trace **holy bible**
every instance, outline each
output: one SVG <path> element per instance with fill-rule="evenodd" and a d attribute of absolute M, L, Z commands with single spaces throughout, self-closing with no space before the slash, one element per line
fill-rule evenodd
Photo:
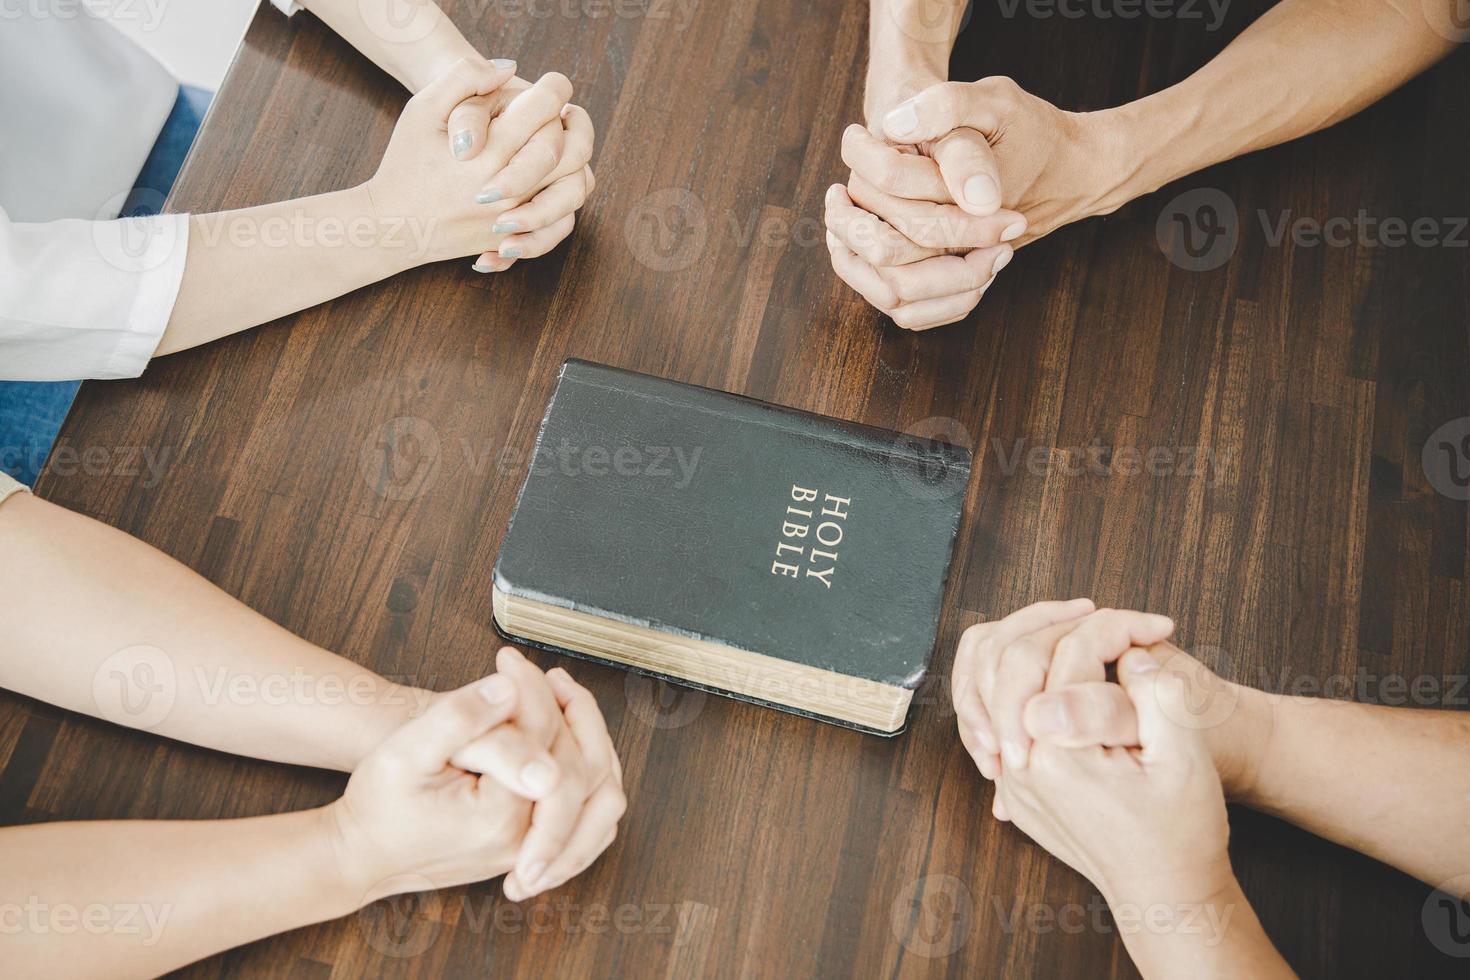
<path fill-rule="evenodd" d="M 962 448 L 574 359 L 564 363 L 494 570 L 493 610 L 498 628 L 511 639 L 633 669 L 684 684 L 879 734 L 898 733 L 930 660 L 972 456 Z"/>

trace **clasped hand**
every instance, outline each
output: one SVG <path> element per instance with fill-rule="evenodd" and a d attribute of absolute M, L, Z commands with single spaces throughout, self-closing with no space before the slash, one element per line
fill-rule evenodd
<path fill-rule="evenodd" d="M 1168 617 L 1122 610 L 1095 610 L 1089 599 L 1034 604 L 994 623 L 972 627 L 962 638 L 956 659 L 952 690 L 960 737 L 983 776 L 996 782 L 993 812 L 998 819 L 1008 820 L 1095 884 L 1109 901 L 1204 902 L 1234 882 L 1227 851 L 1228 831 L 1223 780 L 1239 781 L 1246 765 L 1223 746 L 1240 745 L 1219 716 L 1200 712 L 1199 705 L 1231 688 L 1191 657 L 1166 642 L 1174 627 Z M 1107 679 L 1110 665 L 1118 680 Z"/>
<path fill-rule="evenodd" d="M 870 75 L 869 127 L 853 124 L 842 135 L 842 161 L 851 169 L 848 183 L 830 186 L 825 200 L 827 241 L 835 272 L 870 303 L 906 329 L 921 330 L 961 320 L 973 310 L 1018 248 L 1069 222 L 1119 207 L 1109 194 L 1116 181 L 1108 160 L 1114 155 L 1102 113 L 1068 113 L 1023 90 L 1009 78 L 991 77 L 970 83 L 940 82 L 891 107 L 870 92 L 881 84 Z"/>
<path fill-rule="evenodd" d="M 497 674 L 435 698 L 424 713 L 388 736 L 355 770 L 342 797 L 327 808 L 330 835 L 347 888 L 364 903 L 395 893 L 445 887 L 508 874 L 503 885 L 506 897 L 519 901 L 557 886 L 586 869 L 615 840 L 617 823 L 626 809 L 621 767 L 604 721 L 593 697 L 560 668 L 544 673 L 509 646 L 497 654 Z"/>
<path fill-rule="evenodd" d="M 476 272 L 504 272 L 518 259 L 536 257 L 550 251 L 572 231 L 575 214 L 595 186 L 589 163 L 595 142 L 592 123 L 584 109 L 571 103 L 572 86 L 565 76 L 552 71 L 532 84 L 516 77 L 514 61 L 461 60 L 408 101 L 377 171 L 366 185 L 377 219 L 422 222 L 425 235 L 413 264 L 477 254 Z"/>

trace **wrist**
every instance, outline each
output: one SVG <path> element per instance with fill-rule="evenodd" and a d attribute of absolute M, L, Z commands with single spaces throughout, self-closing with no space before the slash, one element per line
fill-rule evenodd
<path fill-rule="evenodd" d="M 429 35 L 415 42 L 399 45 L 400 50 L 394 56 L 395 65 L 391 72 L 415 95 L 461 59 L 481 59 L 480 54 L 462 35 L 447 15 L 440 12 Z"/>
<path fill-rule="evenodd" d="M 320 899 L 333 918 L 352 913 L 382 896 L 372 894 L 372 884 L 376 880 L 349 826 L 344 800 L 340 798 L 332 803 L 303 813 L 309 821 L 309 828 L 321 868 L 317 877 L 323 887 Z"/>
<path fill-rule="evenodd" d="M 1260 804 L 1260 771 L 1269 753 L 1277 722 L 1275 708 L 1269 696 L 1257 689 L 1217 679 L 1220 688 L 1206 696 L 1215 699 L 1230 712 L 1223 722 L 1206 728 L 1204 734 L 1207 747 L 1221 781 L 1226 800 L 1256 807 Z"/>
<path fill-rule="evenodd" d="M 357 716 L 347 736 L 341 764 L 336 767 L 345 772 L 353 772 L 369 754 L 393 732 L 420 714 L 428 705 L 434 695 L 428 690 L 394 682 L 374 675 L 374 687 L 371 700 Z"/>
<path fill-rule="evenodd" d="M 1192 162 L 1195 156 L 1193 142 L 1203 110 L 1176 87 L 1116 107 L 1087 114 L 1097 118 L 1101 149 L 1105 152 L 1111 178 L 1107 191 L 1111 211 L 1198 169 L 1200 165 Z"/>

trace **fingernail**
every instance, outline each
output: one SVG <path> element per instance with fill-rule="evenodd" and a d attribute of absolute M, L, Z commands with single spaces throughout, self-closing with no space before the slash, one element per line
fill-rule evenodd
<path fill-rule="evenodd" d="M 549 792 L 554 786 L 556 779 L 556 773 L 552 764 L 537 759 L 525 765 L 520 772 L 521 780 L 526 789 L 537 794 Z M 534 875 L 528 875 L 529 879 L 534 879 Z"/>
<path fill-rule="evenodd" d="M 518 223 L 514 221 L 495 222 L 492 227 L 492 233 L 497 234 L 509 234 L 518 230 Z"/>
<path fill-rule="evenodd" d="M 1010 262 L 1013 256 L 1013 250 L 1006 248 L 996 259 L 993 265 L 991 274 L 992 278 L 1005 268 Z"/>
<path fill-rule="evenodd" d="M 482 191 L 477 194 L 475 199 L 477 203 L 484 204 L 494 203 L 502 199 L 503 195 L 501 191 L 495 188 L 491 188 Z"/>
<path fill-rule="evenodd" d="M 537 861 L 529 865 L 522 880 L 527 883 L 527 891 L 534 891 L 536 884 L 544 873 L 546 868 L 546 863 Z"/>
<path fill-rule="evenodd" d="M 518 258 L 522 255 L 522 249 L 512 246 L 510 247 L 504 247 L 500 249 L 499 253 L 502 257 L 511 259 Z"/>
<path fill-rule="evenodd" d="M 483 260 L 477 260 L 472 266 L 472 270 L 479 273 L 489 273 L 495 270 L 487 264 L 485 264 Z"/>
<path fill-rule="evenodd" d="M 1136 676 L 1158 671 L 1161 665 L 1149 654 L 1144 652 L 1131 657 L 1127 668 L 1129 673 Z"/>
<path fill-rule="evenodd" d="M 1008 242 L 1017 238 L 1025 232 L 1027 226 L 1024 221 L 1018 221 L 1011 224 L 1005 228 L 1001 235 L 1001 241 Z"/>
<path fill-rule="evenodd" d="M 918 124 L 917 112 L 911 101 L 902 104 L 889 112 L 884 118 L 884 129 L 891 134 L 902 136 L 912 133 L 916 128 Z"/>
<path fill-rule="evenodd" d="M 452 145 L 453 153 L 456 158 L 462 158 L 471 148 L 473 144 L 473 135 L 468 131 L 463 131 L 458 133 L 454 136 Z"/>
<path fill-rule="evenodd" d="M 1147 614 L 1147 620 L 1149 625 L 1156 629 L 1168 629 L 1172 630 L 1174 624 L 1171 618 L 1160 614 Z"/>
<path fill-rule="evenodd" d="M 499 655 L 503 655 L 512 662 L 525 662 L 525 657 L 519 650 L 514 647 L 506 646 L 499 651 Z"/>
<path fill-rule="evenodd" d="M 1026 753 L 1019 743 L 1008 741 L 1002 745 L 1002 756 L 1006 766 L 1015 769 L 1024 768 L 1026 761 Z"/>
<path fill-rule="evenodd" d="M 1072 729 L 1070 717 L 1062 698 L 1054 696 L 1040 695 L 1033 701 L 1031 735 L 1062 735 L 1070 733 Z"/>
<path fill-rule="evenodd" d="M 499 675 L 495 675 L 485 681 L 480 688 L 481 695 L 491 704 L 503 704 L 512 698 L 514 694 L 514 686 L 508 678 Z"/>
<path fill-rule="evenodd" d="M 989 731 L 983 728 L 976 728 L 973 734 L 983 750 L 989 754 L 995 755 L 998 751 L 997 745 L 993 736 Z"/>
<path fill-rule="evenodd" d="M 516 60 L 501 58 L 490 59 L 490 64 L 497 69 L 514 69 L 517 64 Z"/>
<path fill-rule="evenodd" d="M 978 174 L 969 178 L 964 185 L 964 193 L 967 200 L 972 206 L 981 207 L 998 206 L 1000 202 L 998 188 L 994 180 L 987 175 Z"/>

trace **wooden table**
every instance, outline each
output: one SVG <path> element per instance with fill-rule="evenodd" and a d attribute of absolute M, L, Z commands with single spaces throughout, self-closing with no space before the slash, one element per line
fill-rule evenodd
<path fill-rule="evenodd" d="M 1173 614 L 1183 639 L 1230 677 L 1285 691 L 1347 677 L 1373 700 L 1404 699 L 1393 676 L 1439 685 L 1422 703 L 1464 708 L 1469 639 L 1466 503 L 1436 490 L 1420 459 L 1431 431 L 1470 414 L 1470 249 L 1387 244 L 1359 234 L 1334 247 L 1272 240 L 1279 218 L 1429 217 L 1453 241 L 1455 216 L 1470 214 L 1470 59 L 1462 53 L 1331 132 L 1215 168 L 1025 249 L 967 323 L 916 336 L 894 329 L 831 273 L 820 227 L 823 190 L 842 176 L 838 136 L 859 115 L 867 5 L 859 0 L 654 5 L 645 18 L 594 4 L 527 8 L 462 2 L 448 6 L 471 40 L 492 55 L 516 55 L 525 75 L 564 70 L 599 128 L 598 192 L 557 254 L 482 278 L 463 262 L 425 268 L 251 333 L 161 361 L 139 382 L 87 384 L 64 431 L 64 454 L 40 482 L 41 494 L 152 542 L 290 629 L 375 669 L 445 690 L 485 673 L 495 646 L 489 574 L 558 364 L 570 354 L 888 427 L 967 434 L 978 454 L 933 672 L 904 735 L 889 741 L 573 663 L 601 701 L 625 764 L 631 805 L 617 845 L 586 875 L 524 908 L 504 901 L 493 883 L 397 902 L 230 952 L 185 971 L 192 976 L 1131 976 L 1134 972 L 1093 887 L 988 813 L 991 795 L 956 739 L 945 680 L 962 627 L 1039 598 L 1076 595 Z M 346 186 L 371 175 L 405 96 L 308 14 L 289 22 L 267 9 L 257 15 L 170 203 L 176 211 L 237 207 Z M 0 806 L 5 820 L 239 817 L 322 804 L 341 790 L 343 776 L 241 760 L 173 743 L 0 695 Z M 1465 965 L 1436 951 L 1420 921 L 1428 887 L 1265 817 L 1233 812 L 1233 855 L 1244 887 L 1281 950 L 1305 976 L 1450 975 Z M 999 72 L 1068 108 L 1108 107 L 1183 78 L 1259 13 L 1257 2 L 1233 5 L 1221 31 L 1193 22 L 1006 18 L 983 6 L 956 56 L 955 78 Z M 1171 263 L 1155 237 L 1180 193 L 1220 189 L 1238 215 L 1234 256 L 1204 272 Z M 126 463 L 140 446 L 165 463 L 157 478 Z M 1063 464 L 1097 446 L 1108 472 Z"/>

